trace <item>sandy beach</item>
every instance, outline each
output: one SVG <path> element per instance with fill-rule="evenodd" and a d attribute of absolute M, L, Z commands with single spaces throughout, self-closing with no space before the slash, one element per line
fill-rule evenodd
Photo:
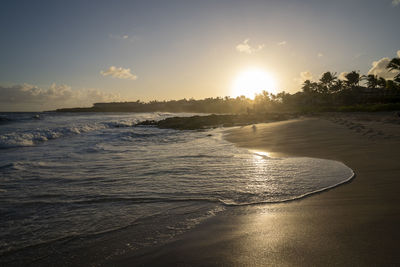
<path fill-rule="evenodd" d="M 322 193 L 292 202 L 228 208 L 223 212 L 181 236 L 174 242 L 110 263 L 129 266 L 313 266 L 398 266 L 400 262 L 398 250 L 400 235 L 400 197 L 399 193 L 400 185 L 400 119 L 393 113 L 354 114 L 327 114 L 322 117 L 307 117 L 294 120 L 257 125 L 231 129 L 226 132 L 226 139 L 242 147 L 268 152 L 273 157 L 307 156 L 341 161 L 354 170 L 356 176 L 351 182 Z"/>
<path fill-rule="evenodd" d="M 400 266 L 400 0 L 372 1 L 352 0 L 326 1 L 304 0 L 190 1 L 88 0 L 52 1 L 2 0 L 0 18 L 3 22 L 0 63 L 0 267 L 25 266 L 88 267 L 109 266 L 195 266 L 217 267 L 266 266 Z"/>

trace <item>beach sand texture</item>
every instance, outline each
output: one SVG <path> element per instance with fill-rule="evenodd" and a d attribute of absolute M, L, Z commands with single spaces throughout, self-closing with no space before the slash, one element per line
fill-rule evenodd
<path fill-rule="evenodd" d="M 305 156 L 337 160 L 343 162 L 355 171 L 356 177 L 349 183 L 325 192 L 293 202 L 229 208 L 225 211 L 183 235 L 177 241 L 113 263 L 118 265 L 175 266 L 400 266 L 400 239 L 400 119 L 394 113 L 374 114 L 353 114 L 328 114 L 321 117 L 311 117 L 294 120 L 249 126 L 228 130 L 225 138 L 239 146 L 269 152 L 272 157 Z"/>

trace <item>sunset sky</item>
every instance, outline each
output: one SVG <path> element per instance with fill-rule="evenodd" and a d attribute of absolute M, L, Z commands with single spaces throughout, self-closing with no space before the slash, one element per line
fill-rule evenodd
<path fill-rule="evenodd" d="M 318 79 L 322 72 L 329 70 L 339 73 L 358 69 L 363 75 L 372 69 L 372 62 L 376 61 L 374 73 L 379 75 L 381 63 L 400 54 L 400 0 L 347 0 L 327 1 L 305 0 L 225 1 L 83 1 L 1 1 L 0 18 L 1 32 L 0 55 L 0 110 L 44 110 L 60 107 L 87 106 L 94 102 L 104 101 L 159 100 L 224 96 L 233 96 L 233 84 L 238 75 L 250 68 L 261 69 L 270 75 L 276 84 L 275 93 L 283 90 L 291 93 L 299 90 L 301 82 L 306 78 Z"/>

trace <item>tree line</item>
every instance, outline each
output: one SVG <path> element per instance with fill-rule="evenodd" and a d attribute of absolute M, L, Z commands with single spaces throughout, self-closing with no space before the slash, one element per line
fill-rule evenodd
<path fill-rule="evenodd" d="M 206 98 L 201 100 L 187 99 L 164 101 L 157 101 L 143 102 L 139 100 L 131 102 L 96 103 L 90 108 L 76 108 L 58 109 L 59 112 L 181 112 L 204 113 L 225 113 L 233 114 L 275 112 L 296 112 L 342 110 L 381 110 L 400 109 L 400 58 L 393 58 L 387 66 L 387 70 L 396 74 L 393 80 L 385 79 L 372 74 L 366 75 L 362 75 L 357 71 L 352 71 L 344 75 L 344 79 L 340 79 L 336 73 L 328 71 L 322 74 L 321 78 L 315 82 L 306 79 L 302 85 L 302 91 L 292 94 L 284 92 L 274 94 L 263 91 L 255 96 L 254 100 L 241 96 L 235 98 L 227 97 Z"/>
<path fill-rule="evenodd" d="M 292 94 L 282 92 L 276 95 L 270 94 L 264 91 L 255 98 L 254 108 L 255 112 L 260 111 L 267 111 L 273 109 L 277 110 L 296 111 L 307 111 L 364 110 L 368 111 L 381 110 L 400 109 L 400 58 L 393 58 L 386 67 L 388 71 L 396 74 L 393 79 L 387 79 L 372 74 L 362 75 L 357 71 L 347 72 L 341 80 L 336 73 L 329 71 L 323 73 L 318 81 L 305 80 L 301 86 L 302 91 Z"/>

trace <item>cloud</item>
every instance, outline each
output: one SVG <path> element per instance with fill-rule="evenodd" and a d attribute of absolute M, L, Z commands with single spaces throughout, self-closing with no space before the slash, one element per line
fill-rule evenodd
<path fill-rule="evenodd" d="M 398 73 L 398 71 L 390 71 L 387 69 L 387 65 L 388 65 L 391 59 L 385 57 L 381 59 L 372 63 L 372 68 L 368 71 L 368 75 L 372 74 L 386 79 L 388 80 L 392 80 Z"/>
<path fill-rule="evenodd" d="M 309 71 L 305 71 L 300 73 L 301 81 L 304 82 L 306 80 L 310 80 L 310 82 L 313 78 L 313 76 L 311 72 Z"/>
<path fill-rule="evenodd" d="M 121 40 L 124 38 L 120 35 L 109 34 L 109 38 L 114 39 Z"/>
<path fill-rule="evenodd" d="M 347 79 L 346 78 L 346 74 L 347 76 L 348 72 L 341 72 L 338 77 L 339 81 L 340 80 L 346 81 Z"/>
<path fill-rule="evenodd" d="M 58 85 L 54 83 L 47 88 L 40 88 L 40 87 L 28 84 L 21 84 L 9 86 L 4 86 L 0 85 L 0 109 L 4 111 L 39 111 L 48 110 L 65 107 L 90 106 L 94 103 L 99 102 L 103 102 L 116 101 L 120 99 L 120 96 L 115 94 L 108 94 L 96 89 L 83 89 L 75 90 L 67 85 Z"/>
<path fill-rule="evenodd" d="M 108 70 L 102 71 L 100 71 L 101 75 L 104 76 L 111 76 L 114 78 L 123 79 L 136 80 L 137 78 L 137 76 L 131 73 L 131 72 L 130 68 L 125 68 L 112 66 L 107 69 Z"/>
<path fill-rule="evenodd" d="M 398 50 L 397 53 L 397 57 L 399 57 L 400 59 L 400 50 Z"/>
<path fill-rule="evenodd" d="M 393 6 L 396 6 L 400 4 L 400 0 L 393 0 L 392 3 Z"/>
<path fill-rule="evenodd" d="M 287 44 L 287 41 L 280 41 L 282 42 L 278 42 L 277 45 L 279 46 L 283 46 Z"/>
<path fill-rule="evenodd" d="M 317 55 L 318 58 L 320 58 L 324 56 L 320 51 Z"/>
<path fill-rule="evenodd" d="M 263 44 L 259 45 L 255 47 L 250 46 L 249 43 L 249 39 L 245 39 L 243 42 L 243 43 L 237 45 L 236 48 L 237 51 L 249 54 L 252 54 L 259 51 L 263 49 L 265 45 Z"/>
<path fill-rule="evenodd" d="M 109 38 L 117 40 L 127 41 L 132 42 L 132 43 L 137 41 L 138 39 L 139 41 L 139 37 L 136 35 L 131 36 L 127 34 L 116 35 L 114 34 L 109 34 Z"/>
<path fill-rule="evenodd" d="M 130 36 L 126 34 L 120 35 L 109 34 L 109 36 L 111 39 L 124 40 L 128 39 L 129 37 Z"/>
<path fill-rule="evenodd" d="M 312 73 L 309 71 L 303 71 L 305 72 L 300 72 L 300 73 L 299 77 L 294 78 L 294 83 L 295 81 L 297 85 L 300 85 L 304 83 L 304 81 L 308 80 L 312 81 L 313 77 Z"/>

